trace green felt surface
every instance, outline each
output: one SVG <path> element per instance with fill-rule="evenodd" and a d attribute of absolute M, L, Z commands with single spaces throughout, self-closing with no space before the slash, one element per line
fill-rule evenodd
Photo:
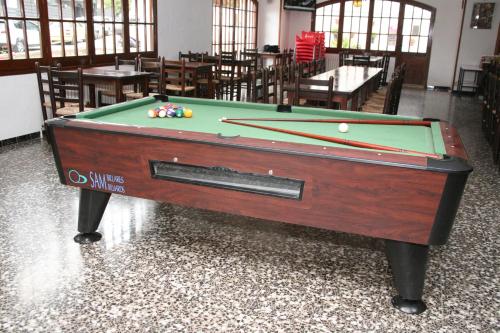
<path fill-rule="evenodd" d="M 358 149 L 353 147 L 282 133 L 224 123 L 219 121 L 222 117 L 231 118 L 268 118 L 329 119 L 333 118 L 356 119 L 396 119 L 415 120 L 416 118 L 375 114 L 301 107 L 293 107 L 292 113 L 275 113 L 276 105 L 272 105 L 173 97 L 169 97 L 170 102 L 193 109 L 193 118 L 148 118 L 147 110 L 167 104 L 156 100 L 152 96 L 143 99 L 114 105 L 79 114 L 76 118 L 108 123 L 200 132 L 233 136 L 239 135 L 244 137 L 309 144 L 340 147 Z M 350 124 L 348 133 L 339 133 L 337 124 L 290 122 L 266 122 L 260 121 L 256 124 L 305 132 L 351 140 L 360 141 L 429 153 L 445 154 L 445 150 L 438 122 L 433 123 L 432 127 L 418 126 L 373 125 L 363 124 Z"/>

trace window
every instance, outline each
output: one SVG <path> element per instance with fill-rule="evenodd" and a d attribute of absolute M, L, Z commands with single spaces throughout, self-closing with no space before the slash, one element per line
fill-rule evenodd
<path fill-rule="evenodd" d="M 52 57 L 61 57 L 84 56 L 88 55 L 87 38 L 87 25 L 85 7 L 85 0 L 47 0 L 51 50 Z"/>
<path fill-rule="evenodd" d="M 370 1 L 363 1 L 354 3 L 354 1 L 345 1 L 344 10 L 344 19 L 342 39 L 342 48 L 347 49 L 365 49 L 368 29 L 368 21 Z"/>
<path fill-rule="evenodd" d="M 314 29 L 325 33 L 325 46 L 330 49 L 353 49 L 389 52 L 427 53 L 430 35 L 432 29 L 434 10 L 430 7 L 412 0 L 330 0 L 317 4 L 313 24 Z"/>
<path fill-rule="evenodd" d="M 22 2 L 19 0 L 0 0 L 0 60 L 29 59 L 36 59 L 42 57 L 41 47 L 40 22 L 37 0 L 25 0 Z"/>
<path fill-rule="evenodd" d="M 115 54 L 130 58 L 140 53 L 147 57 L 157 56 L 156 17 L 157 0 L 0 0 L 0 75 L 33 72 L 35 60 L 45 64 L 59 62 L 66 66 L 108 64 L 112 62 Z"/>
<path fill-rule="evenodd" d="M 315 31 L 321 31 L 325 32 L 325 46 L 332 48 L 337 48 L 339 39 L 340 12 L 340 3 L 335 3 L 327 6 L 318 8 L 316 12 Z"/>
<path fill-rule="evenodd" d="M 401 50 L 402 52 L 421 53 L 427 53 L 427 46 L 429 38 L 431 22 L 431 12 L 427 10 L 411 5 L 405 5 L 402 37 L 402 45 Z"/>
<path fill-rule="evenodd" d="M 213 34 L 212 45 L 214 54 L 223 51 L 242 51 L 246 48 L 256 48 L 257 38 L 257 24 L 258 6 L 256 0 L 213 0 Z"/>
<path fill-rule="evenodd" d="M 396 47 L 398 26 L 398 21 L 400 6 L 399 2 L 383 0 L 375 0 L 372 25 L 371 41 L 370 48 L 371 50 L 390 51 L 395 51 Z"/>

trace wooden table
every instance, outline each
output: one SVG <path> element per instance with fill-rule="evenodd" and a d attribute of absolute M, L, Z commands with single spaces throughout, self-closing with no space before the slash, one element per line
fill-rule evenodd
<path fill-rule="evenodd" d="M 192 78 L 193 86 L 195 86 L 195 97 L 199 97 L 199 89 L 198 80 L 202 78 L 208 79 L 208 96 L 203 97 L 213 98 L 214 89 L 212 79 L 213 81 L 213 75 L 212 68 L 214 64 L 213 63 L 199 62 L 185 62 L 185 68 L 186 72 L 190 73 Z M 182 62 L 178 60 L 165 60 L 165 65 L 171 66 L 178 66 L 180 69 Z"/>
<path fill-rule="evenodd" d="M 149 80 L 150 73 L 127 70 L 117 70 L 109 68 L 98 67 L 89 68 L 83 69 L 83 83 L 89 87 L 89 98 L 91 107 L 96 107 L 96 85 L 102 84 L 103 85 L 112 85 L 115 92 L 116 99 L 116 103 L 125 102 L 125 97 L 123 93 L 123 87 L 126 85 L 131 85 L 140 84 L 144 97 L 148 96 Z"/>
<path fill-rule="evenodd" d="M 383 57 L 381 56 L 370 56 L 369 61 L 367 65 L 370 67 L 382 67 L 383 61 Z M 344 61 L 346 65 L 354 65 L 354 58 L 353 56 L 349 56 L 345 58 Z"/>
<path fill-rule="evenodd" d="M 328 80 L 332 75 L 334 78 L 333 97 L 333 101 L 339 103 L 342 110 L 348 110 L 357 111 L 371 93 L 377 89 L 382 72 L 382 68 L 351 66 L 343 66 L 311 77 L 312 80 Z M 316 86 L 312 85 L 305 89 L 304 99 L 308 99 L 308 94 L 312 100 L 320 94 L 327 94 L 328 88 L 325 86 Z M 288 96 L 289 101 L 293 100 L 294 91 L 291 88 L 288 92 Z"/>
<path fill-rule="evenodd" d="M 458 81 L 457 90 L 460 97 L 465 90 L 463 88 L 468 88 L 472 93 L 476 94 L 479 87 L 479 81 L 480 75 L 483 70 L 482 67 L 475 65 L 461 65 L 459 73 L 459 77 Z M 467 72 L 473 73 L 474 77 L 473 81 L 464 81 L 465 76 Z"/>

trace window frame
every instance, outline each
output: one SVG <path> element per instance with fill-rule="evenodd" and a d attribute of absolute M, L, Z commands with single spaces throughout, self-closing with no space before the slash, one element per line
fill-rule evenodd
<path fill-rule="evenodd" d="M 33 59 L 20 59 L 0 60 L 0 76 L 35 73 L 35 61 L 43 65 L 52 65 L 59 63 L 65 68 L 88 67 L 114 64 L 115 55 L 119 55 L 125 59 L 131 59 L 140 54 L 145 57 L 157 57 L 158 51 L 158 0 L 151 0 L 153 19 L 153 51 L 139 52 L 130 52 L 129 29 L 129 0 L 123 0 L 122 7 L 123 12 L 124 38 L 124 53 L 118 53 L 99 55 L 95 55 L 94 36 L 94 28 L 92 0 L 85 0 L 86 20 L 87 28 L 87 49 L 88 55 L 80 56 L 58 57 L 53 57 L 51 51 L 48 11 L 48 4 L 47 0 L 38 0 L 39 20 L 41 25 L 40 34 L 42 57 Z M 27 18 L 22 20 L 28 21 L 31 19 Z"/>
<path fill-rule="evenodd" d="M 375 0 L 370 0 L 370 5 L 368 19 L 368 24 L 366 44 L 365 49 L 358 49 L 342 48 L 344 22 L 345 2 L 350 0 L 329 0 L 316 5 L 316 9 L 333 4 L 340 3 L 340 12 L 337 47 L 333 48 L 329 47 L 325 48 L 327 53 L 338 53 L 341 51 L 347 51 L 354 54 L 359 53 L 368 52 L 373 55 L 380 55 L 387 54 L 391 56 L 395 56 L 401 54 L 408 54 L 420 56 L 424 56 L 430 54 L 433 36 L 433 30 L 435 19 L 436 9 L 433 7 L 423 3 L 413 0 L 391 0 L 391 1 L 400 3 L 398 19 L 397 37 L 395 51 L 371 50 L 371 39 L 373 24 L 373 20 Z M 402 40 L 402 32 L 403 26 L 405 5 L 411 5 L 431 12 L 430 26 L 426 53 L 401 52 Z M 312 12 L 311 26 L 311 30 L 315 32 L 316 11 Z"/>

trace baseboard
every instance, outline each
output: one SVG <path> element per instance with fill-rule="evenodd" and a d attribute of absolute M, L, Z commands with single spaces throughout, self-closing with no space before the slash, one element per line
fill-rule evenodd
<path fill-rule="evenodd" d="M 1 140 L 0 141 L 0 147 L 3 147 L 22 142 L 38 138 L 42 137 L 41 136 L 40 132 L 34 132 L 32 133 L 7 139 Z"/>

